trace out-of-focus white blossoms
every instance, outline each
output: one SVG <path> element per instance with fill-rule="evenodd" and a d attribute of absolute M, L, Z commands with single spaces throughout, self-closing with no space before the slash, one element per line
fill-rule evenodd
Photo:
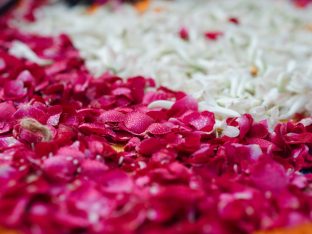
<path fill-rule="evenodd" d="M 264 0 L 260 1 L 240 0 L 229 0 L 207 1 L 200 0 L 184 1 L 163 1 L 155 0 L 146 12 L 139 14 L 130 5 L 122 5 L 115 9 L 109 6 L 102 7 L 91 14 L 83 7 L 67 8 L 62 4 L 54 3 L 37 11 L 38 21 L 31 24 L 16 22 L 22 30 L 51 35 L 63 32 L 69 34 L 85 59 L 88 67 L 95 75 L 99 75 L 105 71 L 110 70 L 123 77 L 142 75 L 155 78 L 158 84 L 185 91 L 192 95 L 198 100 L 201 109 L 213 111 L 219 120 L 230 116 L 238 116 L 244 113 L 251 113 L 257 120 L 268 118 L 272 124 L 280 120 L 290 118 L 296 113 L 304 113 L 312 114 L 312 32 L 311 28 L 312 20 L 311 7 L 306 9 L 297 9 L 286 0 Z M 205 32 L 223 32 L 216 40 L 207 40 Z M 187 29 L 188 40 L 180 37 L 179 32 L 181 28 Z M 235 18 L 238 22 L 231 22 L 230 17 Z"/>

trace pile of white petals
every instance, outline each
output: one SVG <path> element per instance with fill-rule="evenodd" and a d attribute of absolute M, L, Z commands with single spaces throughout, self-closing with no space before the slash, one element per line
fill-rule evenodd
<path fill-rule="evenodd" d="M 38 20 L 34 23 L 12 22 L 23 30 L 49 35 L 65 33 L 70 36 L 86 61 L 87 67 L 97 76 L 108 70 L 124 77 L 140 75 L 155 78 L 158 85 L 164 85 L 176 90 L 182 90 L 192 95 L 199 101 L 201 109 L 215 112 L 218 119 L 250 113 L 258 120 L 268 118 L 272 124 L 284 119 L 292 118 L 295 113 L 312 114 L 312 8 L 298 9 L 286 0 L 263 0 L 259 1 L 241 0 L 192 0 L 166 1 L 154 0 L 146 12 L 140 14 L 130 5 L 121 5 L 116 8 L 109 5 L 101 8 L 92 13 L 88 12 L 85 7 L 68 8 L 62 4 L 55 2 L 37 11 Z M 220 31 L 224 34 L 216 40 L 206 40 L 204 32 Z M 189 40 L 180 39 L 179 30 L 183 27 L 188 30 Z M 238 18 L 239 24 L 229 22 L 230 17 Z"/>

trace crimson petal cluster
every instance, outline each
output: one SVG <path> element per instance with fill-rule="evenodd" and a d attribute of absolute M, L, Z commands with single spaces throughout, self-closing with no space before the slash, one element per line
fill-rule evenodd
<path fill-rule="evenodd" d="M 214 129 L 215 121 L 213 112 L 199 111 L 197 102 L 191 97 L 182 92 L 174 91 L 164 87 L 157 87 L 151 78 L 133 77 L 125 80 L 108 72 L 95 79 L 86 69 L 83 61 L 67 36 L 61 35 L 55 38 L 24 34 L 2 22 L 0 38 L 0 226 L 16 229 L 24 233 L 49 234 L 72 233 L 150 233 L 209 233 L 213 234 L 252 233 L 257 230 L 291 226 L 311 221 L 312 193 L 310 168 L 312 168 L 312 122 L 310 117 L 299 122 L 279 123 L 273 131 L 269 131 L 267 121 L 255 122 L 249 114 L 227 120 L 226 125 L 240 132 L 234 137 L 222 133 L 223 129 Z M 24 58 L 18 58 L 9 53 L 15 40 L 27 45 L 41 58 L 51 60 L 51 64 L 39 65 Z M 173 104 L 162 107 L 150 104 L 160 100 Z"/>

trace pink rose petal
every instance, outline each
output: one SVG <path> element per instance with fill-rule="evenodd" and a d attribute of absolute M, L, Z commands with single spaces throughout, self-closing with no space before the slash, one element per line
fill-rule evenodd
<path fill-rule="evenodd" d="M 154 135 L 163 135 L 168 133 L 171 132 L 171 128 L 168 125 L 159 123 L 154 123 L 150 125 L 146 131 Z"/>
<path fill-rule="evenodd" d="M 124 120 L 123 122 L 127 131 L 128 131 L 135 134 L 140 134 L 146 131 L 146 130 L 154 121 L 153 119 L 146 114 L 145 114 L 141 112 L 131 112 L 126 115 Z"/>

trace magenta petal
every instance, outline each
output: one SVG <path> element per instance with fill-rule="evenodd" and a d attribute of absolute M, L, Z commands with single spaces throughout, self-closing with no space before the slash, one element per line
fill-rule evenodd
<path fill-rule="evenodd" d="M 215 41 L 216 40 L 223 35 L 223 33 L 219 31 L 208 31 L 210 32 L 205 32 L 205 34 L 204 34 L 206 38 L 206 39 Z"/>
<path fill-rule="evenodd" d="M 179 34 L 180 38 L 187 41 L 188 39 L 189 41 L 189 33 L 187 28 L 183 27 L 181 29 L 180 27 Z"/>
<path fill-rule="evenodd" d="M 136 137 L 132 137 L 134 138 L 131 138 L 125 146 L 124 149 L 126 151 L 130 151 L 135 149 L 140 143 L 140 139 Z"/>
<path fill-rule="evenodd" d="M 83 160 L 81 164 L 81 175 L 86 176 L 91 178 L 95 178 L 95 179 L 100 177 L 104 172 L 108 170 L 108 167 L 103 163 L 95 160 L 91 160 L 87 159 L 85 160 Z"/>
<path fill-rule="evenodd" d="M 57 153 L 57 156 L 62 157 L 71 157 L 71 158 L 80 160 L 84 158 L 85 156 L 80 150 L 73 147 L 63 147 L 59 149 Z"/>
<path fill-rule="evenodd" d="M 199 149 L 199 148 L 201 144 L 201 134 L 197 132 L 192 132 L 194 133 L 187 134 L 187 136 L 185 138 L 185 142 L 179 146 L 179 148 L 181 151 L 185 151 L 190 153 L 194 152 Z"/>
<path fill-rule="evenodd" d="M 197 102 L 193 97 L 189 96 L 186 96 L 176 101 L 169 111 L 170 115 L 173 116 L 179 116 L 183 114 L 187 111 L 191 110 L 196 111 L 198 111 L 198 106 Z"/>
<path fill-rule="evenodd" d="M 206 111 L 205 111 L 201 113 L 197 112 L 192 112 L 192 113 L 187 115 L 183 118 L 183 122 L 186 124 L 188 124 L 195 128 L 197 130 L 206 131 L 208 132 L 212 130 L 215 123 L 214 114 L 210 112 Z"/>
<path fill-rule="evenodd" d="M 87 134 L 92 134 L 105 135 L 109 134 L 109 131 L 103 126 L 98 124 L 88 123 L 84 123 L 80 125 L 79 126 L 78 128 L 82 133 Z"/>
<path fill-rule="evenodd" d="M 112 110 L 108 110 L 103 113 L 98 117 L 98 121 L 101 123 L 118 123 L 124 120 L 125 116 L 126 115 L 118 111 Z"/>
<path fill-rule="evenodd" d="M 17 178 L 18 180 L 18 174 L 19 174 L 17 170 L 10 165 L 9 164 L 1 163 L 0 166 L 0 182 L 1 182 L 0 186 L 0 190 L 1 192 L 1 187 L 5 187 L 8 186 L 7 183 L 8 180 Z"/>
<path fill-rule="evenodd" d="M 171 128 L 165 124 L 158 123 L 154 123 L 152 124 L 148 127 L 147 132 L 148 132 L 154 135 L 163 135 L 168 133 L 171 132 Z"/>
<path fill-rule="evenodd" d="M 228 17 L 228 22 L 238 25 L 240 24 L 240 22 L 238 18 L 236 17 L 230 17 L 229 19 Z"/>
<path fill-rule="evenodd" d="M 48 116 L 49 116 L 47 120 L 47 124 L 53 126 L 57 126 L 59 124 L 61 116 L 63 109 L 61 105 L 54 105 L 56 106 L 51 106 L 48 110 L 47 112 Z"/>
<path fill-rule="evenodd" d="M 153 138 L 149 138 L 144 140 L 138 145 L 137 150 L 139 153 L 146 155 L 150 155 L 156 152 L 161 148 L 163 144 L 161 143 L 159 139 Z"/>
<path fill-rule="evenodd" d="M 213 154 L 215 149 L 216 148 L 211 145 L 207 144 L 206 145 L 202 145 L 201 148 L 196 151 L 192 154 L 190 159 L 190 163 L 205 163 L 209 162 L 210 158 Z"/>
<path fill-rule="evenodd" d="M 162 92 L 148 91 L 150 92 L 146 92 L 143 99 L 142 103 L 145 105 L 147 105 L 154 101 L 159 100 L 168 100 L 170 97 L 170 95 L 166 93 Z"/>
<path fill-rule="evenodd" d="M 245 137 L 248 132 L 250 131 L 253 121 L 253 120 L 252 116 L 248 114 L 245 114 L 241 116 L 242 117 L 237 118 L 237 121 L 239 125 L 240 133 L 239 137 L 241 138 L 241 139 Z"/>
<path fill-rule="evenodd" d="M 308 132 L 303 133 L 299 134 L 295 133 L 289 133 L 285 135 L 285 142 L 289 144 L 305 144 L 307 143 L 312 144 L 312 133 Z"/>
<path fill-rule="evenodd" d="M 131 91 L 132 97 L 136 103 L 140 103 L 143 100 L 146 82 L 147 82 L 145 78 L 141 77 L 133 77 L 128 79 L 127 82 L 129 85 Z"/>
<path fill-rule="evenodd" d="M 11 102 L 3 102 L 1 103 L 0 104 L 0 122 L 3 121 L 8 121 L 12 118 L 14 113 L 15 113 L 16 110 L 14 106 Z"/>
<path fill-rule="evenodd" d="M 239 161 L 237 162 L 244 160 L 258 160 L 261 155 L 263 154 L 261 148 L 260 149 L 259 145 L 253 144 L 255 145 L 244 145 L 236 143 L 232 143 L 232 144 L 225 145 L 227 154 L 231 159 L 235 159 Z"/>
<path fill-rule="evenodd" d="M 0 134 L 10 131 L 13 126 L 14 122 L 13 115 L 14 114 L 16 110 L 13 104 L 9 102 L 2 102 L 4 103 L 0 103 Z"/>
<path fill-rule="evenodd" d="M 52 229 L 50 226 L 50 220 L 49 220 L 45 217 L 48 217 L 52 215 L 53 213 L 52 207 L 44 203 L 39 203 L 39 202 L 37 203 L 32 205 L 29 211 L 29 216 L 28 216 L 31 221 L 38 224 L 38 228 L 43 226 L 44 229 L 44 227 Z M 49 230 L 46 234 L 50 234 Z M 42 232 L 44 231 L 40 232 L 38 233 L 44 233 Z M 46 230 L 45 231 L 46 233 Z"/>
<path fill-rule="evenodd" d="M 87 137 L 84 139 L 88 142 L 87 143 L 88 148 L 93 155 L 95 157 L 99 155 L 102 157 L 110 157 L 116 154 L 116 152 L 112 147 L 105 139 L 100 136 L 96 136 L 92 135 L 92 136 Z"/>
<path fill-rule="evenodd" d="M 11 137 L 0 137 L 0 150 L 1 150 L 15 146 L 21 145 L 23 144 L 19 141 L 15 139 L 17 138 Z"/>
<path fill-rule="evenodd" d="M 153 119 L 144 113 L 140 112 L 132 112 L 127 114 L 124 120 L 124 124 L 127 130 L 132 133 L 136 134 L 140 134 L 146 131 L 146 130 L 154 121 Z"/>
<path fill-rule="evenodd" d="M 73 178 L 75 171 L 76 173 L 77 166 L 73 158 L 69 157 L 59 156 L 55 156 L 45 160 L 42 167 L 46 175 L 53 179 L 58 180 L 69 180 Z"/>
<path fill-rule="evenodd" d="M 234 199 L 236 198 L 232 195 L 228 194 L 223 194 L 220 196 L 221 200 L 220 203 L 224 206 L 220 206 L 219 211 L 221 218 L 226 220 L 233 221 L 242 219 L 244 216 L 246 208 L 244 206 L 243 202 L 238 199 Z"/>
<path fill-rule="evenodd" d="M 1 72 L 6 68 L 6 64 L 4 59 L 0 58 L 0 72 Z"/>
<path fill-rule="evenodd" d="M 99 222 L 103 220 L 104 221 L 107 216 L 111 215 L 111 213 L 115 208 L 117 202 L 113 199 L 114 195 L 109 198 L 106 193 L 103 192 L 101 188 L 93 183 L 88 183 L 88 180 L 83 180 L 78 188 L 70 194 L 69 198 L 70 202 L 67 203 L 68 207 L 73 215 L 83 217 L 91 223 L 94 224 L 100 224 Z M 72 206 L 76 207 L 73 209 L 72 208 Z M 102 181 L 99 182 L 102 183 Z"/>
<path fill-rule="evenodd" d="M 102 177 L 102 181 L 107 192 L 116 193 L 127 193 L 132 191 L 134 186 L 133 182 L 129 176 L 124 172 L 116 169 L 116 170 L 107 171 Z"/>
<path fill-rule="evenodd" d="M 288 181 L 289 180 L 283 167 L 277 163 L 273 161 L 267 160 L 261 160 L 252 168 L 251 173 L 251 178 L 255 185 L 256 186 L 264 191 L 271 190 L 269 191 L 278 192 L 286 188 Z"/>
<path fill-rule="evenodd" d="M 4 98 L 8 100 L 16 100 L 21 99 L 27 95 L 27 88 L 24 87 L 24 83 L 21 81 L 7 81 L 4 86 Z"/>
<path fill-rule="evenodd" d="M 293 174 L 292 178 L 291 179 L 291 184 L 296 186 L 301 189 L 304 189 L 307 185 L 307 183 L 309 183 L 307 178 L 304 175 L 300 174 Z"/>
<path fill-rule="evenodd" d="M 0 122 L 0 134 L 6 133 L 10 131 L 11 129 L 11 128 L 10 124 L 2 122 Z"/>
<path fill-rule="evenodd" d="M 301 146 L 293 150 L 292 149 L 291 155 L 290 153 L 292 159 L 295 163 L 295 165 L 294 167 L 298 170 L 302 169 L 302 168 L 306 167 L 310 168 L 312 165 L 312 163 L 310 159 L 309 161 L 309 156 L 310 156 L 309 152 L 309 148 L 307 145 L 303 145 L 303 143 Z"/>
<path fill-rule="evenodd" d="M 47 121 L 47 125 L 56 126 L 58 125 L 60 120 L 61 114 L 60 112 L 59 114 L 55 114 L 55 115 L 49 117 Z"/>
<path fill-rule="evenodd" d="M 117 88 L 112 91 L 112 94 L 115 96 L 119 96 L 121 95 L 126 97 L 130 99 L 131 97 L 131 90 L 127 88 L 121 87 L 119 88 Z"/>
<path fill-rule="evenodd" d="M 58 212 L 57 213 L 56 211 L 54 215 L 55 219 L 54 221 L 56 222 L 58 226 L 62 227 L 73 228 L 85 228 L 89 226 L 90 224 L 90 223 L 87 219 L 87 218 L 77 216 L 67 213 L 69 212 L 64 212 L 63 210 Z"/>
<path fill-rule="evenodd" d="M 26 71 L 21 72 L 16 79 L 16 80 L 21 81 L 24 83 L 26 82 L 32 84 L 36 83 L 35 82 L 35 78 L 32 75 L 28 70 L 24 70 Z"/>
<path fill-rule="evenodd" d="M 24 217 L 24 212 L 26 208 L 27 210 L 27 205 L 29 201 L 29 198 L 26 196 L 24 196 L 14 202 L 14 206 L 11 212 L 6 216 L 4 220 L 1 217 L 1 221 L 10 226 L 16 226 L 21 222 Z M 0 209 L 1 211 L 1 207 L 0 205 Z M 3 212 L 2 210 L 1 213 Z M 13 199 L 12 201 L 14 201 Z"/>
<path fill-rule="evenodd" d="M 14 114 L 14 118 L 19 119 L 26 117 L 29 117 L 34 119 L 44 124 L 46 123 L 47 117 L 46 113 L 42 110 L 36 107 L 29 104 L 23 104 L 19 106 L 17 110 Z"/>
<path fill-rule="evenodd" d="M 248 144 L 252 144 L 259 145 L 263 151 L 263 152 L 270 153 L 270 152 L 278 150 L 277 146 L 276 146 L 270 141 L 258 138 L 248 138 L 247 141 Z"/>
<path fill-rule="evenodd" d="M 255 123 L 253 124 L 250 131 L 250 136 L 254 138 L 264 138 L 269 134 L 268 125 L 267 121 L 261 121 L 263 122 Z"/>
<path fill-rule="evenodd" d="M 84 121 L 88 120 L 89 121 L 93 121 L 100 113 L 100 111 L 96 109 L 92 108 L 81 108 L 81 109 L 77 111 L 77 117 L 80 121 Z"/>

